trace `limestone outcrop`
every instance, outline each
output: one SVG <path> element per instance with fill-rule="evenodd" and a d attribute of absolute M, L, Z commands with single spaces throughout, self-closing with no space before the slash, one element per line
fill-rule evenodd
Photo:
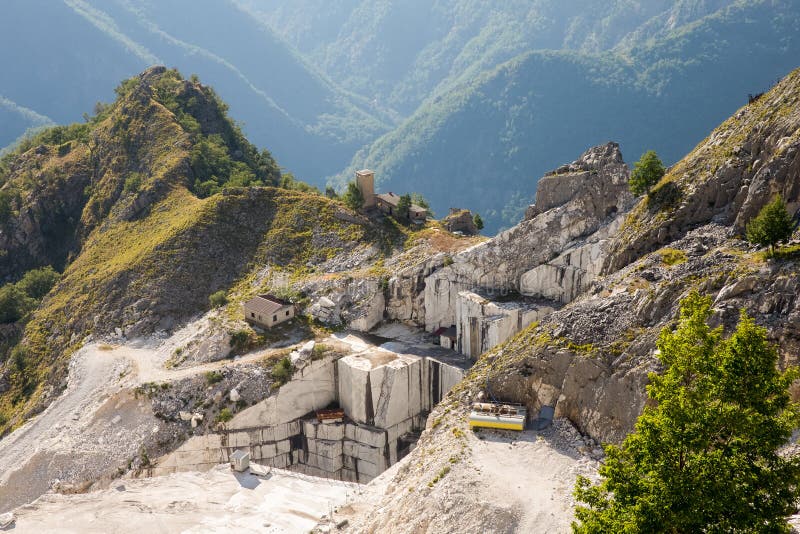
<path fill-rule="evenodd" d="M 451 264 L 435 272 L 425 280 L 425 327 L 430 331 L 458 323 L 459 293 L 466 291 L 519 293 L 521 297 L 543 298 L 562 303 L 570 301 L 586 287 L 600 269 L 608 239 L 619 227 L 623 213 L 630 208 L 633 200 L 627 188 L 628 170 L 616 143 L 610 143 L 587 150 L 579 159 L 548 174 L 539 182 L 536 203 L 530 207 L 521 223 L 489 240 L 453 256 Z M 528 323 L 522 320 L 521 328 Z"/>
<path fill-rule="evenodd" d="M 465 209 L 451 208 L 449 214 L 441 221 L 444 228 L 450 232 L 459 232 L 468 235 L 476 235 L 479 231 L 474 221 L 474 216 L 470 211 Z"/>

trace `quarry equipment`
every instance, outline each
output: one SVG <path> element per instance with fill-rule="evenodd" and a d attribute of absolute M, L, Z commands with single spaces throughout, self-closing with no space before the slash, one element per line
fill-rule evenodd
<path fill-rule="evenodd" d="M 496 402 L 478 402 L 473 404 L 469 419 L 470 428 L 484 428 L 507 429 L 520 431 L 524 430 L 527 416 L 527 410 L 523 405 L 517 404 L 511 404 Z"/>

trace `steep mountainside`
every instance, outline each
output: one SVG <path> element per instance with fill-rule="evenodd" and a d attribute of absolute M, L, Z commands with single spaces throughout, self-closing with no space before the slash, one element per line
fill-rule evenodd
<path fill-rule="evenodd" d="M 585 148 L 615 138 L 629 157 L 636 157 L 647 149 L 655 149 L 668 164 L 674 162 L 704 136 L 710 126 L 723 120 L 751 94 L 767 89 L 773 81 L 795 67 L 800 47 L 795 29 L 800 23 L 800 9 L 791 1 L 738 3 L 658 38 L 597 55 L 569 52 L 530 52 L 425 102 L 411 118 L 354 157 L 352 165 L 338 179 L 350 179 L 355 168 L 374 168 L 382 190 L 417 190 L 429 199 L 435 212 L 443 212 L 453 205 L 465 205 L 485 215 L 488 232 L 517 223 L 526 201 L 536 188 L 536 177 Z M 738 39 L 725 39 L 734 33 Z M 453 180 L 460 184 L 454 191 Z"/>
<path fill-rule="evenodd" d="M 62 124 L 79 120 L 83 110 L 88 110 L 98 101 L 110 101 L 115 84 L 151 65 L 162 64 L 179 67 L 185 73 L 195 73 L 212 83 L 231 106 L 231 115 L 244 123 L 248 134 L 255 143 L 270 147 L 288 168 L 307 179 L 319 179 L 346 164 L 353 151 L 388 129 L 383 116 L 364 100 L 344 92 L 306 63 L 266 26 L 230 2 L 173 2 L 69 0 L 65 2 L 14 0 L 4 4 L 0 28 L 0 65 L 4 70 L 0 94 L 22 106 L 28 107 Z M 0 124 L 0 146 L 4 146 L 25 131 L 5 121 Z"/>
<path fill-rule="evenodd" d="M 12 101 L 0 96 L 0 124 L 4 125 L 3 131 L 0 134 L 0 147 L 4 147 L 13 143 L 19 136 L 19 132 L 24 132 L 36 128 L 53 124 L 53 121 L 47 117 L 27 108 L 20 106 Z"/>
<path fill-rule="evenodd" d="M 162 68 L 152 68 L 118 87 L 119 99 L 86 123 L 46 130 L 3 159 L 0 168 L 0 250 L 0 277 L 14 283 L 30 270 L 51 264 L 64 275 L 35 311 L 17 319 L 16 328 L 25 330 L 17 347 L 14 333 L 2 348 L 0 375 L 0 416 L 6 429 L 25 415 L 41 409 L 62 389 L 68 357 L 89 335 L 100 336 L 117 331 L 132 336 L 170 329 L 209 306 L 209 294 L 241 283 L 237 290 L 240 299 L 272 287 L 262 271 L 273 269 L 287 273 L 311 273 L 323 263 L 327 273 L 337 269 L 325 263 L 336 257 L 350 257 L 366 245 L 374 256 L 393 248 L 397 239 L 404 239 L 403 231 L 388 232 L 366 219 L 355 217 L 339 202 L 330 200 L 303 185 L 285 181 L 268 152 L 258 153 L 226 115 L 226 107 L 211 89 Z M 4 310 L 18 297 L 5 286 L 0 300 Z M 15 326 L 5 324 L 0 334 Z"/>
<path fill-rule="evenodd" d="M 660 369 L 653 352 L 658 331 L 675 325 L 679 300 L 695 290 L 714 299 L 712 322 L 730 332 L 743 308 L 768 331 L 769 338 L 779 347 L 780 365 L 797 364 L 800 347 L 800 259 L 796 240 L 771 257 L 741 239 L 741 229 L 775 194 L 781 194 L 793 214 L 800 206 L 800 70 L 796 70 L 755 103 L 743 107 L 668 172 L 651 196 L 640 198 L 595 263 L 596 270 L 605 269 L 576 299 L 534 323 L 511 340 L 484 354 L 467 377 L 431 415 L 427 429 L 409 460 L 394 476 L 374 507 L 355 517 L 354 529 L 377 533 L 403 519 L 401 532 L 459 530 L 464 528 L 491 529 L 494 521 L 515 532 L 526 522 L 525 492 L 513 489 L 502 499 L 487 499 L 481 494 L 483 467 L 477 460 L 480 440 L 468 435 L 466 419 L 469 401 L 491 395 L 508 402 L 524 402 L 533 415 L 544 405 L 555 407 L 555 416 L 568 418 L 587 436 L 577 443 L 618 442 L 631 430 L 645 402 L 646 373 Z M 553 188 L 560 176 L 570 181 L 574 175 L 569 168 L 548 177 L 548 188 Z M 531 209 L 532 220 L 550 214 Z M 473 251 L 462 252 L 467 262 Z M 566 205 L 581 199 L 580 193 Z"/>
<path fill-rule="evenodd" d="M 551 0 L 490 2 L 480 0 L 394 1 L 359 1 L 337 2 L 270 0 L 239 0 L 262 16 L 270 25 L 333 78 L 352 90 L 376 99 L 406 114 L 411 113 L 427 97 L 441 93 L 459 81 L 466 81 L 525 51 L 542 49 L 596 52 L 613 48 L 624 38 L 639 40 L 652 37 L 702 17 L 733 2 L 729 0 L 668 2 L 664 1 L 625 1 L 599 2 L 583 0 L 565 3 Z"/>

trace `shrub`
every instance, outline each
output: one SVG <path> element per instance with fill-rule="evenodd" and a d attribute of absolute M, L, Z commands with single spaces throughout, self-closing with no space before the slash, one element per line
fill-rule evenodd
<path fill-rule="evenodd" d="M 748 241 L 763 246 L 770 246 L 770 253 L 774 255 L 774 248 L 775 244 L 788 240 L 792 235 L 794 229 L 794 225 L 789 215 L 784 202 L 779 194 L 774 200 L 762 208 L 758 215 L 748 223 L 746 230 L 746 234 Z"/>
<path fill-rule="evenodd" d="M 19 321 L 30 311 L 36 306 L 36 302 L 14 284 L 8 284 L 0 288 L 0 323 L 11 323 Z"/>
<path fill-rule="evenodd" d="M 250 332 L 246 330 L 238 330 L 230 333 L 230 339 L 229 344 L 233 349 L 235 351 L 242 351 L 246 349 L 250 344 Z"/>
<path fill-rule="evenodd" d="M 687 255 L 682 251 L 677 249 L 669 248 L 664 248 L 659 251 L 659 255 L 661 259 L 664 264 L 670 266 L 679 264 L 687 262 Z"/>
<path fill-rule="evenodd" d="M 205 377 L 208 384 L 211 385 L 218 383 L 222 381 L 224 377 L 219 371 L 213 370 L 215 371 L 209 371 L 205 373 Z"/>
<path fill-rule="evenodd" d="M 227 293 L 223 290 L 218 290 L 220 291 L 215 292 L 209 296 L 209 302 L 212 308 L 218 308 L 228 303 Z"/>
<path fill-rule="evenodd" d="M 473 217 L 473 221 L 478 231 L 482 230 L 484 227 L 484 223 L 480 215 L 476 213 Z"/>
<path fill-rule="evenodd" d="M 31 298 L 37 300 L 41 300 L 52 288 L 56 284 L 60 277 L 59 273 L 49 266 L 38 269 L 35 269 L 27 272 L 20 281 L 16 284 L 19 289 L 27 294 Z"/>
<path fill-rule="evenodd" d="M 288 357 L 284 357 L 276 363 L 271 372 L 272 377 L 277 386 L 283 385 L 291 379 L 294 370 L 291 361 Z"/>
<path fill-rule="evenodd" d="M 233 414 L 229 408 L 225 407 L 218 413 L 215 419 L 216 422 L 222 422 L 222 423 L 230 421 L 233 417 Z"/>
<path fill-rule="evenodd" d="M 143 176 L 139 173 L 134 172 L 129 175 L 124 181 L 123 190 L 126 193 L 134 193 L 139 191 L 143 182 Z"/>

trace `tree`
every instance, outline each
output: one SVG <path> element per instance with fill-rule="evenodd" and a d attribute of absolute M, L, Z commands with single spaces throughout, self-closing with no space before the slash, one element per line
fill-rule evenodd
<path fill-rule="evenodd" d="M 427 216 L 433 217 L 434 215 L 429 203 L 422 194 L 418 193 L 411 193 L 411 203 L 424 208 L 427 212 Z"/>
<path fill-rule="evenodd" d="M 331 186 L 326 186 L 325 191 L 325 196 L 330 199 L 338 199 L 339 197 L 335 189 Z"/>
<path fill-rule="evenodd" d="M 412 203 L 410 194 L 405 194 L 400 197 L 397 206 L 397 215 L 401 218 L 408 220 L 410 217 L 410 210 Z"/>
<path fill-rule="evenodd" d="M 31 270 L 25 273 L 22 279 L 17 283 L 17 287 L 31 298 L 38 301 L 42 299 L 52 288 L 60 278 L 60 274 L 50 266 Z"/>
<path fill-rule="evenodd" d="M 351 210 L 356 211 L 362 208 L 364 202 L 364 198 L 362 193 L 355 182 L 349 182 L 346 190 L 342 198 L 344 202 Z"/>
<path fill-rule="evenodd" d="M 473 222 L 478 231 L 482 230 L 484 227 L 484 223 L 481 217 L 478 213 L 475 213 L 473 217 Z"/>
<path fill-rule="evenodd" d="M 649 191 L 655 184 L 659 182 L 666 172 L 665 168 L 654 150 L 649 150 L 643 154 L 639 160 L 635 164 L 629 182 L 629 187 L 632 193 L 637 196 Z"/>
<path fill-rule="evenodd" d="M 621 446 L 606 445 L 606 461 L 600 469 L 601 481 L 594 486 L 586 477 L 579 477 L 574 494 L 584 505 L 577 506 L 574 533 L 627 532 L 787 532 L 786 517 L 794 512 L 800 489 L 800 458 L 779 456 L 778 449 L 787 442 L 800 420 L 798 404 L 791 401 L 787 387 L 799 376 L 795 367 L 782 374 L 776 368 L 778 353 L 767 341 L 765 329 L 757 326 L 743 311 L 736 331 L 724 340 L 721 327 L 713 330 L 706 324 L 711 314 L 711 299 L 694 292 L 681 302 L 678 329 L 663 329 L 658 341 L 659 358 L 666 368 L 661 376 L 651 372 L 647 393 L 653 404 L 645 407 L 633 433 L 626 437 Z"/>
<path fill-rule="evenodd" d="M 218 308 L 227 304 L 228 302 L 227 294 L 225 290 L 220 290 L 213 293 L 209 296 L 209 302 L 212 308 Z"/>
<path fill-rule="evenodd" d="M 757 216 L 747 224 L 746 235 L 748 241 L 755 243 L 761 246 L 770 246 L 770 254 L 774 253 L 774 247 L 776 243 L 788 240 L 793 233 L 794 225 L 783 200 L 779 194 L 773 201 L 764 206 Z"/>

